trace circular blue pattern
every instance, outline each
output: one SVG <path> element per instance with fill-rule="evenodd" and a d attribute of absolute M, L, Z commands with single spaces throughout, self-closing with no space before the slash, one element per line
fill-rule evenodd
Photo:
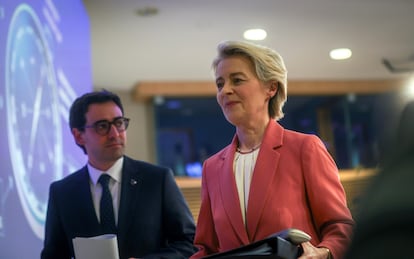
<path fill-rule="evenodd" d="M 7 42 L 6 71 L 6 101 L 9 150 L 18 193 L 25 215 L 33 231 L 39 238 L 43 238 L 43 232 L 47 209 L 48 187 L 50 182 L 62 177 L 62 138 L 55 76 L 51 53 L 44 35 L 42 26 L 35 12 L 26 4 L 21 4 L 16 9 L 11 20 Z"/>

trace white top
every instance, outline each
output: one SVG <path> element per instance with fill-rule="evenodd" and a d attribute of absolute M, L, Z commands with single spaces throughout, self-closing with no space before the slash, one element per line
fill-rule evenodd
<path fill-rule="evenodd" d="M 88 163 L 87 163 L 90 179 L 90 185 L 93 202 L 98 221 L 100 221 L 100 201 L 102 194 L 102 186 L 98 182 L 100 175 L 105 173 L 111 176 L 111 178 L 108 184 L 112 197 L 116 225 L 118 221 L 118 213 L 120 200 L 121 186 L 121 174 L 123 162 L 123 157 L 122 157 L 116 161 L 113 166 L 106 171 L 102 171 L 95 168 Z"/>
<path fill-rule="evenodd" d="M 248 204 L 248 200 L 251 180 L 259 151 L 259 149 L 255 149 L 254 151 L 247 153 L 242 153 L 236 152 L 235 154 L 234 167 L 234 171 L 240 204 L 241 212 L 244 224 L 246 225 L 246 215 Z"/>

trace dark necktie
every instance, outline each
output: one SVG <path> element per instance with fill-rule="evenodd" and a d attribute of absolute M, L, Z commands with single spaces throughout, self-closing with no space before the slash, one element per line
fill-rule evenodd
<path fill-rule="evenodd" d="M 98 182 L 101 184 L 102 188 L 102 195 L 100 203 L 100 221 L 103 231 L 107 234 L 109 233 L 116 234 L 116 230 L 114 212 L 112 200 L 112 196 L 110 192 L 108 184 L 111 177 L 107 174 L 102 174 L 99 178 Z"/>

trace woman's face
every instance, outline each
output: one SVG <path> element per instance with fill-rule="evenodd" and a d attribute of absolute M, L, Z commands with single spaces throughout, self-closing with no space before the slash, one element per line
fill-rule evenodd
<path fill-rule="evenodd" d="M 268 103 L 270 98 L 274 95 L 276 91 L 271 89 L 270 84 L 266 84 L 260 81 L 257 77 L 252 63 L 248 58 L 241 56 L 234 56 L 232 57 L 226 58 L 219 62 L 216 71 L 217 100 L 227 120 L 231 123 L 236 126 L 253 124 L 263 119 L 267 121 L 269 117 L 268 110 Z"/>

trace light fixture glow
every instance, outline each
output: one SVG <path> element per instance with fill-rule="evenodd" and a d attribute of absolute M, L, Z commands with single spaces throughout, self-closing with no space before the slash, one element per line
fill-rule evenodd
<path fill-rule="evenodd" d="M 267 32 L 265 30 L 261 29 L 248 29 L 250 30 L 246 30 L 243 35 L 245 39 L 250 40 L 264 40 L 267 36 Z"/>
<path fill-rule="evenodd" d="M 412 76 L 410 80 L 408 82 L 406 88 L 406 93 L 410 98 L 414 98 L 414 76 Z"/>
<path fill-rule="evenodd" d="M 331 59 L 336 60 L 340 60 L 349 59 L 352 55 L 352 53 L 350 49 L 346 48 L 337 48 L 339 49 L 334 49 L 330 51 L 330 55 Z"/>
<path fill-rule="evenodd" d="M 410 97 L 414 97 L 414 85 L 412 84 L 410 85 L 409 85 L 407 90 L 408 94 Z"/>

